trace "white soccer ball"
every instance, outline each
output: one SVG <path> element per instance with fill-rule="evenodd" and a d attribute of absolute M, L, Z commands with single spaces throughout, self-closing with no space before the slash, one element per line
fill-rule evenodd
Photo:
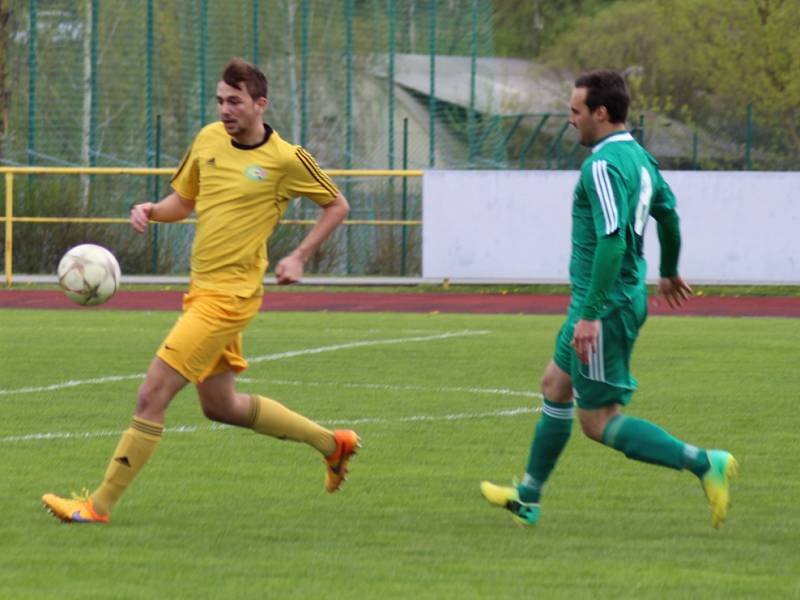
<path fill-rule="evenodd" d="M 68 250 L 59 262 L 58 269 L 58 281 L 66 296 L 75 303 L 82 305 L 99 305 L 109 300 L 119 288 L 121 273 L 119 265 L 113 254 L 105 248 L 94 244 L 81 244 Z"/>

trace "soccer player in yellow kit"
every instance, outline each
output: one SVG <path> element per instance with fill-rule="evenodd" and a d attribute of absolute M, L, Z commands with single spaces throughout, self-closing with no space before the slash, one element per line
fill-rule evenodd
<path fill-rule="evenodd" d="M 325 488 L 330 493 L 338 490 L 347 473 L 349 460 L 361 443 L 354 430 L 328 430 L 271 399 L 235 392 L 235 375 L 248 367 L 242 352 L 242 332 L 261 307 L 263 291 L 262 280 L 267 266 L 266 243 L 292 198 L 306 196 L 322 207 L 321 217 L 299 246 L 275 267 L 278 284 L 298 283 L 303 274 L 304 264 L 346 216 L 350 208 L 344 196 L 304 149 L 286 142 L 262 120 L 268 104 L 266 76 L 252 64 L 234 58 L 225 67 L 217 87 L 219 120 L 201 129 L 172 180 L 173 192 L 157 203 L 144 202 L 131 208 L 131 226 L 142 234 L 150 221 L 176 222 L 196 212 L 197 223 L 191 258 L 191 284 L 183 302 L 183 313 L 159 349 L 139 390 L 135 413 L 131 424 L 117 445 L 101 485 L 89 497 L 64 498 L 46 493 L 41 501 L 56 517 L 66 522 L 107 522 L 114 506 L 155 450 L 163 431 L 165 413 L 171 400 L 189 381 L 195 385 L 204 414 L 211 420 L 251 429 L 260 434 L 307 443 L 321 453 L 326 464 Z"/>

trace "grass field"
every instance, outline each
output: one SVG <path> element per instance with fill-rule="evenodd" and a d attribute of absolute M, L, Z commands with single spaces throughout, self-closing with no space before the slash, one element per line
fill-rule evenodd
<path fill-rule="evenodd" d="M 633 363 L 641 388 L 628 412 L 655 420 L 680 437 L 698 445 L 729 448 L 741 462 L 730 520 L 718 531 L 712 529 L 702 490 L 691 475 L 636 463 L 575 433 L 546 493 L 540 525 L 524 531 L 479 496 L 480 479 L 503 481 L 522 473 L 536 416 L 538 377 L 550 354 L 560 317 L 369 314 L 261 314 L 246 332 L 245 349 L 252 361 L 239 389 L 266 394 L 330 426 L 354 426 L 365 444 L 353 463 L 350 480 L 342 492 L 331 496 L 322 491 L 323 465 L 312 449 L 205 422 L 190 388 L 178 395 L 168 414 L 167 431 L 153 459 L 117 507 L 110 526 L 61 525 L 39 508 L 40 494 L 96 487 L 119 435 L 129 422 L 139 378 L 176 313 L 0 310 L 0 503 L 0 598 L 469 598 L 576 597 L 775 598 L 800 596 L 798 425 L 800 320 L 654 317 L 644 329 Z"/>

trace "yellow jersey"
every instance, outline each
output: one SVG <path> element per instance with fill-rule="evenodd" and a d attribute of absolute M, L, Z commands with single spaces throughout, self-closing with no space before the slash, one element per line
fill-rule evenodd
<path fill-rule="evenodd" d="M 322 207 L 333 201 L 340 191 L 303 148 L 286 142 L 266 124 L 265 139 L 252 147 L 239 144 L 228 135 L 221 121 L 206 126 L 198 133 L 171 182 L 172 188 L 183 198 L 193 201 L 197 222 L 191 257 L 191 287 L 231 293 L 245 298 L 263 293 L 263 277 L 268 265 L 267 241 L 293 198 L 306 196 Z"/>

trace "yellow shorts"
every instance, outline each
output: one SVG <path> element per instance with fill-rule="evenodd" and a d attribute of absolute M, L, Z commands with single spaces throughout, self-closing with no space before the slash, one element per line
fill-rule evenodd
<path fill-rule="evenodd" d="M 204 290 L 191 289 L 183 298 L 183 312 L 157 352 L 157 356 L 191 382 L 197 384 L 214 375 L 230 370 L 241 372 L 247 367 L 242 348 L 242 332 L 259 310 L 262 302 L 261 296 L 247 298 Z"/>

